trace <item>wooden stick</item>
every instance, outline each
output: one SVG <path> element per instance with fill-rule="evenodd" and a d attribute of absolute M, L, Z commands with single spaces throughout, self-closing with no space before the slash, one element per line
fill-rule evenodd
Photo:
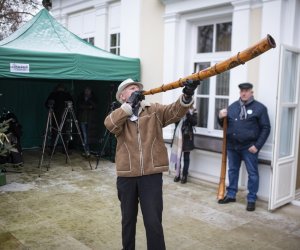
<path fill-rule="evenodd" d="M 220 176 L 218 192 L 217 196 L 218 200 L 222 199 L 224 198 L 225 190 L 226 171 L 227 159 L 227 147 L 226 149 L 227 138 L 226 133 L 227 135 L 227 117 L 224 117 L 223 122 L 223 135 L 222 154 L 222 162 Z"/>

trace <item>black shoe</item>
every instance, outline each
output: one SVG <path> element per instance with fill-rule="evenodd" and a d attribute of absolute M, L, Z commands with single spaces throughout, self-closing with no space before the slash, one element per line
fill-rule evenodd
<path fill-rule="evenodd" d="M 179 182 L 180 180 L 180 176 L 175 176 L 174 181 L 175 182 Z"/>
<path fill-rule="evenodd" d="M 254 211 L 255 209 L 255 202 L 248 202 L 247 205 L 246 210 L 249 211 Z"/>
<path fill-rule="evenodd" d="M 218 200 L 218 203 L 221 204 L 226 204 L 232 202 L 236 202 L 236 198 L 232 198 L 225 196 L 224 199 L 222 199 Z"/>
<path fill-rule="evenodd" d="M 183 176 L 181 180 L 181 183 L 184 184 L 187 182 L 187 176 Z"/>

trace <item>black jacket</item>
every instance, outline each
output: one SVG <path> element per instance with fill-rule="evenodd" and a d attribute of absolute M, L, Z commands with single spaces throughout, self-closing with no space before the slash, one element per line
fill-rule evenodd
<path fill-rule="evenodd" d="M 182 127 L 183 143 L 182 150 L 183 152 L 187 152 L 193 150 L 194 148 L 194 130 L 193 125 L 194 127 L 197 123 L 197 113 L 193 112 L 195 113 L 191 114 L 188 112 L 185 117 L 186 117 L 186 119 L 183 123 Z"/>
<path fill-rule="evenodd" d="M 197 112 L 194 111 L 193 115 L 188 112 L 183 119 L 184 119 L 182 126 L 182 136 L 183 140 L 182 151 L 184 152 L 188 152 L 193 150 L 194 148 L 194 130 L 193 125 L 194 127 L 197 123 Z M 179 123 L 178 121 L 175 125 L 174 136 L 175 134 L 175 132 Z M 173 141 L 172 140 L 171 147 L 173 143 Z M 174 141 L 174 137 L 173 135 L 173 139 Z"/>
<path fill-rule="evenodd" d="M 77 104 L 77 111 L 78 117 L 77 117 L 79 122 L 86 122 L 89 124 L 95 122 L 96 103 L 97 103 L 96 99 L 95 99 L 94 95 L 92 95 L 87 99 L 86 100 L 83 94 L 81 94 L 78 99 Z"/>

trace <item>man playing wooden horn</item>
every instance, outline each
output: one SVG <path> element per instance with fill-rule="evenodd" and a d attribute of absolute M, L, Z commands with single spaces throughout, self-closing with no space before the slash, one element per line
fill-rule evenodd
<path fill-rule="evenodd" d="M 163 105 L 156 103 L 149 103 L 145 101 L 142 93 L 143 85 L 131 79 L 127 79 L 121 83 L 116 94 L 116 98 L 122 105 L 107 116 L 104 123 L 108 130 L 114 134 L 117 138 L 116 159 L 117 185 L 118 197 L 121 203 L 122 223 L 122 239 L 123 249 L 131 250 L 135 248 L 135 238 L 138 207 L 138 203 L 140 202 L 147 238 L 147 250 L 164 250 L 165 246 L 162 222 L 163 199 L 162 198 L 162 173 L 168 170 L 169 163 L 167 149 L 164 144 L 162 128 L 178 121 L 184 116 L 193 103 L 193 97 L 194 91 L 199 84 L 199 81 L 187 81 L 184 86 L 183 93 L 176 102 L 168 105 Z"/>

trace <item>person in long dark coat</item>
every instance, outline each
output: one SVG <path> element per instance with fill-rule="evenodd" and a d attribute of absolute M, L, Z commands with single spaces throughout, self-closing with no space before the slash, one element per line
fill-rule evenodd
<path fill-rule="evenodd" d="M 190 162 L 190 153 L 194 148 L 194 130 L 193 126 L 195 126 L 197 122 L 197 113 L 194 108 L 190 108 L 186 114 L 176 125 L 172 142 L 171 146 L 172 148 L 171 153 L 171 157 L 170 161 L 175 163 L 176 175 L 173 182 L 179 182 L 180 180 L 182 184 L 187 183 L 187 179 Z M 181 175 L 181 160 L 183 154 L 183 161 L 184 163 L 182 173 L 182 178 Z"/>
<path fill-rule="evenodd" d="M 89 148 L 90 140 L 89 141 L 91 125 L 96 122 L 95 121 L 96 113 L 95 115 L 97 102 L 95 97 L 90 87 L 86 87 L 79 97 L 77 103 L 77 107 L 78 119 L 82 133 L 85 146 L 85 150 L 86 156 L 90 156 L 90 146 Z"/>

